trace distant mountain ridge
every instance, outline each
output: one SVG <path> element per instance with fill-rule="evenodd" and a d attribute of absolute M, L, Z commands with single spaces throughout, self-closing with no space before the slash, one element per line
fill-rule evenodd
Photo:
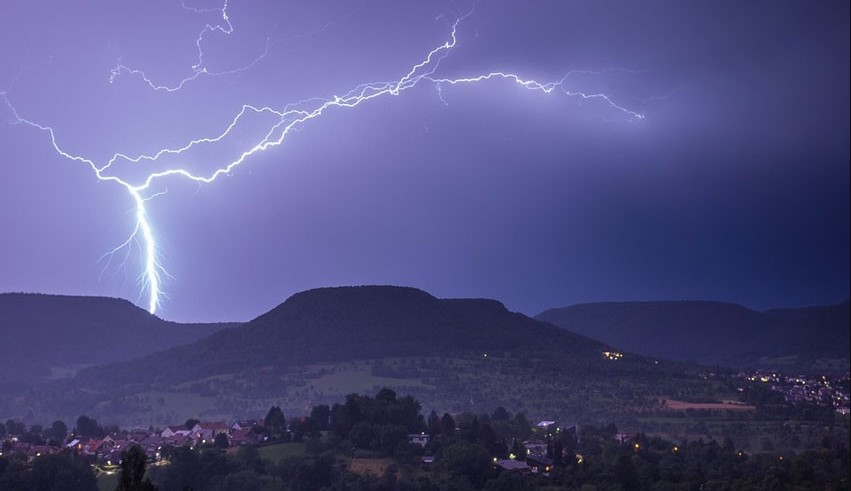
<path fill-rule="evenodd" d="M 849 304 L 773 310 L 757 312 L 737 304 L 705 301 L 660 301 L 656 302 L 611 302 L 580 304 L 563 308 L 551 309 L 539 314 L 536 318 L 638 354 L 676 360 L 741 367 L 760 367 L 777 369 L 845 371 L 849 365 Z"/>
<path fill-rule="evenodd" d="M 192 342 L 216 331 L 235 324 L 181 324 L 165 321 L 137 307 L 126 300 L 113 298 L 17 293 L 1 293 L 0 298 L 0 331 L 6 348 L 0 360 L 0 383 L 36 381 L 52 375 L 70 374 L 78 367 L 132 359 L 175 346 Z"/>

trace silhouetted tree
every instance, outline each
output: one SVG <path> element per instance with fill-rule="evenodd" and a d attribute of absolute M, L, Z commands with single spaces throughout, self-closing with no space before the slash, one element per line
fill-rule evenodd
<path fill-rule="evenodd" d="M 391 389 L 385 387 L 380 390 L 376 395 L 375 400 L 380 401 L 392 402 L 396 400 L 396 392 Z"/>
<path fill-rule="evenodd" d="M 445 414 L 441 417 L 440 430 L 442 434 L 450 436 L 454 434 L 456 426 L 454 419 L 447 413 L 443 413 Z"/>
<path fill-rule="evenodd" d="M 481 487 L 491 467 L 491 459 L 487 452 L 482 446 L 470 443 L 462 440 L 452 444 L 444 450 L 443 459 L 443 463 L 453 476 L 466 477 L 477 488 Z"/>
<path fill-rule="evenodd" d="M 284 415 L 280 407 L 276 406 L 272 406 L 268 412 L 264 419 L 264 427 L 280 430 L 285 428 L 286 424 L 286 420 Z"/>
<path fill-rule="evenodd" d="M 8 419 L 5 424 L 6 430 L 10 435 L 23 435 L 26 431 L 26 427 L 24 423 L 20 422 L 10 419 Z"/>
<path fill-rule="evenodd" d="M 507 421 L 511 419 L 510 413 L 503 407 L 499 405 L 494 411 L 491 416 L 492 421 Z"/>
<path fill-rule="evenodd" d="M 53 422 L 49 431 L 49 438 L 55 439 L 57 442 L 62 443 L 66 439 L 68 432 L 67 426 L 62 420 L 57 420 Z"/>
<path fill-rule="evenodd" d="M 525 449 L 516 438 L 514 438 L 510 447 L 509 452 L 512 456 L 513 454 L 515 458 L 523 460 L 526 456 L 526 451 Z"/>
<path fill-rule="evenodd" d="M 563 444 L 561 440 L 557 438 L 553 443 L 553 453 L 552 457 L 554 466 L 560 466 L 564 464 L 563 456 L 563 452 L 564 448 Z"/>
<path fill-rule="evenodd" d="M 78 436 L 99 437 L 103 435 L 103 429 L 98 425 L 97 421 L 82 414 L 77 420 L 76 425 L 76 433 Z"/>
<path fill-rule="evenodd" d="M 329 406 L 324 404 L 315 406 L 311 409 L 310 417 L 315 423 L 318 431 L 327 431 L 330 427 L 330 416 L 331 414 Z"/>
<path fill-rule="evenodd" d="M 432 410 L 429 415 L 427 419 L 427 431 L 432 435 L 437 435 L 441 433 L 441 423 L 440 418 L 437 414 L 435 410 Z"/>
<path fill-rule="evenodd" d="M 126 451 L 122 453 L 121 469 L 117 491 L 152 491 L 157 490 L 149 480 L 144 478 L 146 466 L 147 458 L 143 450 L 138 445 L 133 445 Z"/>
<path fill-rule="evenodd" d="M 217 433 L 214 438 L 214 447 L 222 449 L 229 447 L 229 442 L 226 434 L 222 433 Z"/>
<path fill-rule="evenodd" d="M 18 489 L 25 489 L 36 491 L 71 490 L 76 491 L 94 491 L 98 489 L 96 478 L 88 462 L 84 459 L 70 452 L 63 452 L 58 454 L 42 456 L 33 461 L 31 473 L 31 482 L 27 485 Z M 7 489 L 16 489 L 11 487 Z"/>

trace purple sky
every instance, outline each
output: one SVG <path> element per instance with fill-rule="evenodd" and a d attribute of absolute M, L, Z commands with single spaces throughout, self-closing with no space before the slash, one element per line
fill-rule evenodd
<path fill-rule="evenodd" d="M 168 191 L 146 203 L 165 269 L 161 317 L 182 321 L 250 319 L 300 290 L 328 285 L 393 284 L 416 286 L 443 297 L 491 297 L 526 313 L 588 300 L 707 299 L 734 301 L 756 308 L 838 302 L 849 296 L 849 4 L 845 1 L 683 2 L 482 0 L 457 29 L 458 44 L 433 74 L 438 78 L 470 77 L 495 71 L 509 72 L 544 83 L 581 69 L 564 82 L 566 90 L 606 94 L 613 103 L 647 117 L 641 121 L 601 100 L 527 90 L 505 79 L 458 86 L 427 83 L 350 108 L 333 108 L 291 131 L 282 145 L 254 155 L 232 173 L 207 185 L 175 177 L 162 180 L 145 195 Z M 133 197 L 115 182 L 100 182 L 88 165 L 58 156 L 47 133 L 16 122 L 15 115 L 54 128 L 62 150 L 104 164 L 114 153 L 149 154 L 223 132 L 243 104 L 275 108 L 313 97 L 332 98 L 367 82 L 399 80 L 431 50 L 448 41 L 453 21 L 473 6 L 456 2 L 327 2 L 231 1 L 226 10 L 234 32 L 209 31 L 201 41 L 207 72 L 244 70 L 217 76 L 201 75 L 174 92 L 155 90 L 129 69 L 143 70 L 154 85 L 177 86 L 199 60 L 195 41 L 206 24 L 223 24 L 220 0 L 175 2 L 53 1 L 10 0 L 0 4 L 0 94 L 0 290 L 121 296 L 146 306 L 140 282 L 145 254 L 135 245 L 106 261 L 100 257 L 126 240 L 135 225 Z M 238 156 L 269 128 L 269 118 L 253 117 L 218 144 L 156 163 L 118 164 L 109 171 L 128 181 L 177 165 L 205 174 Z M 110 84 L 111 69 L 127 66 Z"/>

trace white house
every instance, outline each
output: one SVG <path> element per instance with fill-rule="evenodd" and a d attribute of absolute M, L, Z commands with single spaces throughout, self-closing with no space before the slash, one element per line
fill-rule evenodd
<path fill-rule="evenodd" d="M 161 432 L 160 436 L 164 438 L 168 438 L 176 436 L 187 436 L 191 434 L 192 430 L 187 428 L 182 425 L 169 425 Z"/>
<path fill-rule="evenodd" d="M 211 441 L 214 439 L 217 434 L 223 434 L 227 435 L 229 432 L 229 426 L 224 422 L 218 421 L 216 422 L 199 422 L 193 427 L 191 431 L 193 438 L 204 441 L 204 440 Z"/>
<path fill-rule="evenodd" d="M 429 443 L 430 439 L 430 435 L 425 433 L 421 433 L 419 434 L 411 434 L 407 435 L 407 439 L 409 443 L 412 443 L 424 447 Z"/>

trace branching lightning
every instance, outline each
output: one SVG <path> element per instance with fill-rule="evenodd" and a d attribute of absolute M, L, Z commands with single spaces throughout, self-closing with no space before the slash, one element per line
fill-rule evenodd
<path fill-rule="evenodd" d="M 0 96 L 11 111 L 12 123 L 27 125 L 46 133 L 54 150 L 62 157 L 89 167 L 98 180 L 113 183 L 124 188 L 132 200 L 135 212 L 135 225 L 129 238 L 106 255 L 110 256 L 135 243 L 139 244 L 144 258 L 140 287 L 147 297 L 147 310 L 155 314 L 164 295 L 162 288 L 163 278 L 168 275 L 162 265 L 154 228 L 146 207 L 147 201 L 159 195 L 152 192 L 154 183 L 168 179 L 187 179 L 201 184 L 210 183 L 232 172 L 255 155 L 282 144 L 290 133 L 334 108 L 353 108 L 377 98 L 398 95 L 421 84 L 433 84 L 444 104 L 443 91 L 449 86 L 478 84 L 490 81 L 503 80 L 525 89 L 548 94 L 556 92 L 575 98 L 598 101 L 623 114 L 631 120 L 641 120 L 645 116 L 616 103 L 605 93 L 589 93 L 568 89 L 567 83 L 570 76 L 579 72 L 572 72 L 555 81 L 543 83 L 510 72 L 496 71 L 467 77 L 453 78 L 437 75 L 441 61 L 448 56 L 457 45 L 457 29 L 464 17 L 460 17 L 451 27 L 447 41 L 428 52 L 420 62 L 411 66 L 402 77 L 392 81 L 364 83 L 345 93 L 328 98 L 314 98 L 288 105 L 281 109 L 244 105 L 219 134 L 192 140 L 177 148 L 163 148 L 151 154 L 130 155 L 117 153 L 100 165 L 90 159 L 64 151 L 58 142 L 54 128 L 22 117 L 10 101 L 7 92 L 0 91 Z M 195 173 L 185 167 L 174 166 L 148 173 L 138 180 L 123 179 L 110 173 L 110 169 L 119 162 L 135 163 L 156 163 L 167 157 L 178 158 L 196 147 L 225 140 L 248 114 L 262 114 L 273 117 L 273 122 L 258 136 L 253 145 L 241 151 L 236 158 L 223 162 L 208 173 Z M 265 57 L 266 52 L 250 64 L 230 72 L 210 72 L 205 68 L 203 45 L 205 36 L 215 32 L 229 34 L 233 32 L 225 1 L 221 9 L 214 9 L 222 14 L 220 23 L 206 25 L 197 38 L 198 58 L 191 75 L 172 86 L 155 84 L 144 72 L 118 64 L 111 72 L 110 83 L 121 73 L 137 75 L 153 90 L 171 92 L 182 90 L 187 83 L 203 75 L 222 75 L 247 69 Z M 208 9 L 196 9 L 183 6 L 198 13 L 212 11 Z"/>
<path fill-rule="evenodd" d="M 250 69 L 267 57 L 269 52 L 269 39 L 267 39 L 264 51 L 252 61 L 244 66 L 222 71 L 211 71 L 205 65 L 205 54 L 203 46 L 205 37 L 211 34 L 218 33 L 225 35 L 233 34 L 234 30 L 228 12 L 228 0 L 224 0 L 222 8 L 199 8 L 191 7 L 182 2 L 181 6 L 186 10 L 199 14 L 214 12 L 220 13 L 220 22 L 212 24 L 207 23 L 197 36 L 195 42 L 197 53 L 196 63 L 191 66 L 192 74 L 182 79 L 175 85 L 158 84 L 142 70 L 129 67 L 121 63 L 120 57 L 115 67 L 110 70 L 109 83 L 113 83 L 123 73 L 138 77 L 154 91 L 175 92 L 180 91 L 186 84 L 204 76 L 223 76 L 236 74 Z"/>

